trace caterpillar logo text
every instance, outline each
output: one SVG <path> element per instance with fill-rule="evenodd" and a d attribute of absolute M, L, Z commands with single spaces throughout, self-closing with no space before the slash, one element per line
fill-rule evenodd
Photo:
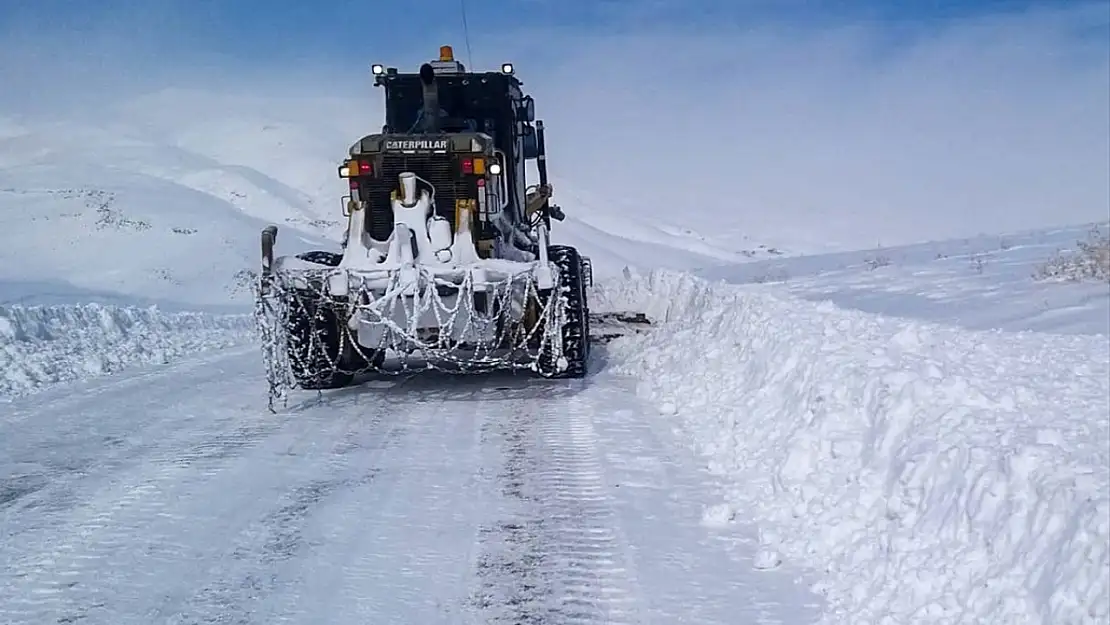
<path fill-rule="evenodd" d="M 447 150 L 449 146 L 449 139 L 433 139 L 435 140 L 424 139 L 420 140 L 389 140 L 385 141 L 385 149 L 389 151 L 438 151 Z"/>

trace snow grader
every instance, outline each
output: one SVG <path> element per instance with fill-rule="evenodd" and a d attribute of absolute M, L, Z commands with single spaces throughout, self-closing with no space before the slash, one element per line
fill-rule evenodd
<path fill-rule="evenodd" d="M 592 279 L 590 262 L 573 247 L 551 243 L 551 222 L 565 219 L 562 210 L 551 202 L 552 188 L 548 181 L 543 122 L 535 118 L 534 98 L 523 93 L 511 63 L 503 64 L 499 71 L 469 72 L 444 45 L 438 59 L 422 64 L 417 73 L 402 73 L 392 66 L 372 65 L 375 86 L 384 87 L 385 122 L 381 132 L 364 136 L 351 146 L 337 173 L 350 190 L 342 199 L 347 226 L 339 252 L 317 251 L 275 257 L 276 225 L 262 231 L 262 259 L 256 311 L 262 331 L 271 395 L 279 388 L 326 389 L 350 385 L 359 373 L 370 371 L 401 372 L 433 368 L 469 372 L 508 368 L 526 369 L 546 378 L 586 376 L 591 342 L 587 290 Z M 533 162 L 539 179 L 530 186 L 526 168 Z"/>

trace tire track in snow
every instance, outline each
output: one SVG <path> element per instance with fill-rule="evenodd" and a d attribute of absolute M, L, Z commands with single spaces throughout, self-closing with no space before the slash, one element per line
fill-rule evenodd
<path fill-rule="evenodd" d="M 589 415 L 573 409 L 575 402 L 570 396 L 582 389 L 578 383 L 561 386 L 563 398 L 553 397 L 560 386 L 551 385 L 546 397 L 515 411 L 489 436 L 501 439 L 505 462 L 499 477 L 505 498 L 514 503 L 514 511 L 483 532 L 484 551 L 478 565 L 480 584 L 471 601 L 486 613 L 488 623 L 541 624 L 628 624 L 643 622 L 635 575 L 628 563 L 627 548 L 603 482 L 603 471 L 596 449 L 597 442 Z"/>
<path fill-rule="evenodd" d="M 546 560 L 539 548 L 541 519 L 537 516 L 532 495 L 527 492 L 525 480 L 529 471 L 531 454 L 529 447 L 535 435 L 534 420 L 518 409 L 500 419 L 487 419 L 481 428 L 481 440 L 484 447 L 501 446 L 501 456 L 496 478 L 504 502 L 502 518 L 479 529 L 481 548 L 473 564 L 479 586 L 472 591 L 468 602 L 487 617 L 483 620 L 489 624 L 538 625 L 546 622 L 544 601 L 549 590 L 543 577 L 543 566 Z"/>
<path fill-rule="evenodd" d="M 276 508 L 255 519 L 231 538 L 218 564 L 211 571 L 211 580 L 175 609 L 180 611 L 169 615 L 168 623 L 195 625 L 213 623 L 271 623 L 272 619 L 260 616 L 268 604 L 295 586 L 299 579 L 298 562 L 318 546 L 305 535 L 314 515 L 327 508 L 329 501 L 351 491 L 372 487 L 379 474 L 376 461 L 383 449 L 392 443 L 399 430 L 397 426 L 384 423 L 386 412 L 379 407 L 368 415 L 350 408 L 360 403 L 350 390 L 323 396 L 323 401 L 296 417 L 320 421 L 323 442 L 333 441 L 320 458 L 312 450 L 307 453 L 288 448 L 283 454 L 289 463 L 311 463 L 315 468 L 302 468 L 304 475 L 278 499 Z M 328 422 L 335 426 L 329 431 Z"/>
<path fill-rule="evenodd" d="M 545 415 L 540 428 L 540 443 L 549 453 L 549 460 L 536 476 L 536 485 L 544 511 L 546 547 L 554 572 L 552 580 L 557 590 L 556 610 L 562 623 L 640 623 L 635 576 L 626 557 L 626 547 L 619 532 L 619 524 L 603 482 L 603 469 L 597 455 L 597 440 L 589 415 L 572 410 L 565 413 Z"/>
<path fill-rule="evenodd" d="M 314 623 L 318 622 L 456 624 L 473 622 L 465 598 L 479 519 L 490 513 L 491 491 L 482 471 L 483 453 L 477 431 L 483 415 L 450 392 L 474 381 L 459 381 L 433 374 L 434 382 L 412 378 L 399 385 L 397 394 L 364 389 L 366 395 L 407 416 L 393 425 L 398 434 L 388 437 L 373 463 L 377 473 L 372 483 L 337 493 L 308 520 L 301 532 L 314 547 L 297 563 L 296 579 L 257 610 L 256 623 Z M 438 381 L 449 388 L 433 388 Z"/>
<path fill-rule="evenodd" d="M 630 381 L 600 371 L 588 380 L 533 386 L 530 403 L 516 403 L 514 413 L 486 424 L 485 437 L 502 448 L 502 466 L 498 478 L 506 504 L 499 522 L 484 528 L 474 601 L 490 625 L 533 625 L 623 623 L 690 623 L 798 624 L 815 622 L 820 601 L 794 579 L 794 571 L 754 571 L 754 552 L 743 525 L 717 530 L 705 526 L 703 515 L 709 505 L 717 502 L 711 479 L 699 467 L 698 457 L 669 432 L 673 425 L 636 400 Z"/>

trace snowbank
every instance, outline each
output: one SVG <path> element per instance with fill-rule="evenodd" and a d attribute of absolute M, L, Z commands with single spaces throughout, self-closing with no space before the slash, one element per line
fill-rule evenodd
<path fill-rule="evenodd" d="M 707 519 L 754 518 L 760 526 L 760 563 L 773 566 L 781 555 L 825 573 L 816 590 L 830 599 L 829 623 L 880 624 L 931 623 L 1105 623 L 1110 615 L 1110 351 L 1106 338 L 978 332 L 881 317 L 767 293 L 705 282 L 689 276 L 661 272 L 597 288 L 591 306 L 597 310 L 640 308 L 665 324 L 661 331 L 613 343 L 613 366 L 642 380 L 639 391 L 675 417 L 730 487 L 723 508 L 707 512 Z"/>
<path fill-rule="evenodd" d="M 167 362 L 178 357 L 207 349 L 231 346 L 249 339 L 254 328 L 250 315 L 214 315 L 198 313 L 165 313 L 153 308 L 140 308 L 91 304 L 48 306 L 0 306 L 0 397 L 22 395 L 55 383 L 112 373 L 131 365 Z"/>

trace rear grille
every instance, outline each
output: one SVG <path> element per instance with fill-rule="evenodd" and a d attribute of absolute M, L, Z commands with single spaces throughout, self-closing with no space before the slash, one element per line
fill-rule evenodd
<path fill-rule="evenodd" d="M 393 231 L 393 221 L 390 205 L 390 193 L 399 186 L 398 175 L 406 171 L 412 172 L 435 187 L 435 212 L 449 221 L 453 230 L 455 225 L 455 199 L 467 196 L 467 182 L 455 173 L 458 167 L 452 157 L 441 154 L 388 154 L 379 162 L 377 175 L 364 179 L 359 194 L 369 204 L 367 229 L 374 240 L 385 241 Z M 424 183 L 418 181 L 417 185 L 418 191 Z"/>

